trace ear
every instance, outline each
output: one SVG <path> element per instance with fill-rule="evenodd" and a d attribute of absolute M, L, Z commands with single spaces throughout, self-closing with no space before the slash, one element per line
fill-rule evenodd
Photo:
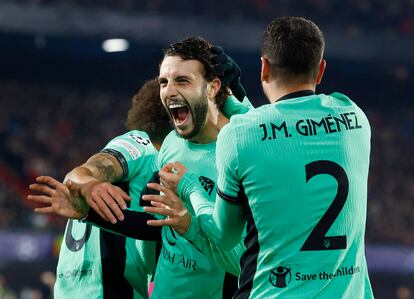
<path fill-rule="evenodd" d="M 210 99 L 214 98 L 216 96 L 219 91 L 221 87 L 221 80 L 217 78 L 214 78 L 213 80 L 207 83 L 207 97 Z"/>
<path fill-rule="evenodd" d="M 270 71 L 270 63 L 267 58 L 263 57 L 261 57 L 261 79 L 262 83 L 263 81 L 267 82 L 269 81 Z"/>
<path fill-rule="evenodd" d="M 322 59 L 320 63 L 318 72 L 315 83 L 316 83 L 316 85 L 320 84 L 321 81 L 324 74 L 324 72 L 326 68 L 326 60 Z"/>

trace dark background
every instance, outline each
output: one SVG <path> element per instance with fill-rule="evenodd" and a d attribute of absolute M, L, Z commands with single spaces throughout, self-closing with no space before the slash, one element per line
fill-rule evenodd
<path fill-rule="evenodd" d="M 24 0 L 0 2 L 0 298 L 45 298 L 50 298 L 49 286 L 54 282 L 48 271 L 54 273 L 60 240 L 64 230 L 65 221 L 59 218 L 33 214 L 31 204 L 25 200 L 29 185 L 38 174 L 49 174 L 62 180 L 66 172 L 100 149 L 113 137 L 125 131 L 123 124 L 133 95 L 145 80 L 157 75 L 163 47 L 186 36 L 201 35 L 213 43 L 222 45 L 242 68 L 242 82 L 255 106 L 266 103 L 260 85 L 260 39 L 267 22 L 278 15 L 302 15 L 317 22 L 326 35 L 326 59 L 328 64 L 323 83 L 317 88 L 321 93 L 341 92 L 347 94 L 366 112 L 372 126 L 372 151 L 368 193 L 367 242 L 367 259 L 376 298 L 414 298 L 414 170 L 414 107 L 413 102 L 414 80 L 414 5 L 412 1 L 397 0 L 391 2 L 338 0 L 270 1 L 264 0 L 220 1 L 129 1 Z M 112 37 L 127 38 L 130 47 L 126 52 L 107 53 L 102 50 L 102 41 Z"/>

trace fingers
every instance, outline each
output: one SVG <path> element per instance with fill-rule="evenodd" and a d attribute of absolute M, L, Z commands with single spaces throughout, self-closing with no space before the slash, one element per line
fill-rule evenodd
<path fill-rule="evenodd" d="M 52 198 L 48 196 L 42 195 L 28 195 L 27 198 L 29 200 L 34 201 L 39 203 L 48 204 L 52 204 Z"/>
<path fill-rule="evenodd" d="M 184 174 L 188 171 L 186 167 L 184 165 L 177 161 L 178 162 L 171 163 L 173 167 L 174 168 L 176 169 L 178 173 L 183 175 Z"/>
<path fill-rule="evenodd" d="M 160 203 L 171 208 L 173 207 L 173 201 L 169 199 L 169 197 L 161 195 L 145 195 L 141 198 L 146 201 L 151 201 L 151 203 L 155 202 Z"/>
<path fill-rule="evenodd" d="M 124 221 L 124 216 L 119 205 L 118 204 L 111 195 L 105 192 L 101 194 L 101 198 L 105 201 L 106 205 L 111 212 L 111 214 L 115 214 L 116 218 L 122 221 L 123 219 Z M 125 206 L 126 206 L 125 202 L 121 199 L 121 200 Z M 109 218 L 109 214 L 105 214 L 108 216 Z"/>
<path fill-rule="evenodd" d="M 103 219 L 106 221 L 110 222 L 110 221 L 100 209 L 97 204 L 93 201 L 87 201 L 89 206 Z"/>
<path fill-rule="evenodd" d="M 127 205 L 125 201 L 130 201 L 131 199 L 122 189 L 118 187 L 113 187 L 115 188 L 109 188 L 108 191 L 109 193 L 112 197 L 118 204 L 121 208 L 125 210 L 127 207 Z"/>
<path fill-rule="evenodd" d="M 147 225 L 152 226 L 173 226 L 175 224 L 175 220 L 170 218 L 165 218 L 167 219 L 155 220 L 149 220 L 147 221 Z"/>
<path fill-rule="evenodd" d="M 163 169 L 159 171 L 160 180 L 163 181 L 171 182 L 175 182 L 177 175 L 174 173 L 167 171 L 166 171 Z"/>
<path fill-rule="evenodd" d="M 218 54 L 220 55 L 213 56 L 212 59 L 212 64 L 215 65 L 226 63 L 229 61 L 229 56 L 225 54 Z"/>
<path fill-rule="evenodd" d="M 181 207 L 181 201 L 177 195 L 168 186 L 162 185 L 155 183 L 149 183 L 147 184 L 148 188 L 164 193 L 163 194 L 165 195 L 151 194 L 147 194 L 142 196 L 142 200 L 149 201 L 160 202 L 170 207 L 176 206 L 178 202 L 179 203 Z"/>
<path fill-rule="evenodd" d="M 147 186 L 149 188 L 160 192 L 164 192 L 166 188 L 164 188 L 166 187 L 157 183 L 148 183 Z"/>
<path fill-rule="evenodd" d="M 161 171 L 164 172 L 170 173 L 174 173 L 173 168 L 174 170 L 173 166 L 173 163 L 169 163 L 167 164 L 160 170 L 159 174 L 159 176 Z"/>
<path fill-rule="evenodd" d="M 47 214 L 54 213 L 53 207 L 51 206 L 48 207 L 36 208 L 33 210 L 37 213 Z"/>
<path fill-rule="evenodd" d="M 175 215 L 174 211 L 173 211 L 170 209 L 159 207 L 144 207 L 144 211 L 150 213 L 152 213 L 162 215 L 168 217 L 172 217 Z"/>
<path fill-rule="evenodd" d="M 223 53 L 223 48 L 220 46 L 212 46 L 210 50 L 211 50 L 211 51 L 214 55 L 218 55 Z"/>
<path fill-rule="evenodd" d="M 151 201 L 151 205 L 154 207 L 162 208 L 171 209 L 162 203 L 154 201 Z"/>
<path fill-rule="evenodd" d="M 61 183 L 52 177 L 48 176 L 40 176 L 36 178 L 36 181 L 39 183 L 46 184 L 54 188 L 55 188 Z"/>
<path fill-rule="evenodd" d="M 50 196 L 52 196 L 52 195 L 55 190 L 46 185 L 40 184 L 32 184 L 28 186 L 30 190 L 46 194 Z"/>
<path fill-rule="evenodd" d="M 94 202 L 95 202 L 99 209 L 111 223 L 115 224 L 117 221 L 114 215 L 119 215 L 119 212 L 122 216 L 123 219 L 123 215 L 118 206 L 110 197 L 105 194 L 99 194 L 93 198 Z"/>
<path fill-rule="evenodd" d="M 234 65 L 231 64 L 231 62 L 225 62 L 218 64 L 214 66 L 215 73 L 219 75 L 222 75 L 229 71 L 233 70 L 234 66 Z M 229 78 L 232 79 L 234 78 Z"/>
<path fill-rule="evenodd" d="M 112 223 L 115 224 L 117 221 L 115 217 L 112 213 L 103 199 L 97 199 L 99 200 L 95 200 L 95 202 L 98 207 L 98 209 L 105 217 L 107 219 Z"/>
<path fill-rule="evenodd" d="M 102 218 L 115 224 L 117 220 L 124 220 L 124 216 L 121 209 L 126 209 L 127 205 L 125 201 L 129 201 L 132 199 L 122 189 L 109 183 L 94 183 L 89 186 L 89 190 L 87 193 L 87 201 L 88 205 L 98 213 Z"/>
<path fill-rule="evenodd" d="M 67 188 L 73 193 L 79 195 L 77 196 L 81 196 L 81 189 L 80 184 L 78 184 L 69 179 L 66 183 Z"/>

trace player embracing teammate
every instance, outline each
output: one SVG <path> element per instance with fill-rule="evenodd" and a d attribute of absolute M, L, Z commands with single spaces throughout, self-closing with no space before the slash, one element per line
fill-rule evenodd
<path fill-rule="evenodd" d="M 210 245 L 230 250 L 244 238 L 245 247 L 240 258 L 241 270 L 236 298 L 373 298 L 367 270 L 364 241 L 367 199 L 367 184 L 370 149 L 370 125 L 360 108 L 345 95 L 338 93 L 328 95 L 315 93 L 316 86 L 321 82 L 326 66 L 323 56 L 325 44 L 323 34 L 313 22 L 299 17 L 282 17 L 272 21 L 265 32 L 262 44 L 262 88 L 271 103 L 239 116 L 232 116 L 230 122 L 223 112 L 224 102 L 220 102 L 221 80 L 215 76 L 209 77 L 208 64 L 203 64 L 203 58 L 186 49 L 188 45 L 177 43 L 166 50 L 160 69 L 159 83 L 162 103 L 169 113 L 176 130 L 167 137 L 161 149 L 159 160 L 161 184 L 150 186 L 165 192 L 161 195 L 144 196 L 154 206 L 144 208 L 149 212 L 155 212 L 168 217 L 163 219 L 145 218 L 151 227 L 165 226 L 161 232 L 163 248 L 156 273 L 159 283 L 155 298 L 217 298 L 224 271 L 214 264 L 215 259 L 205 254 L 204 249 L 195 247 L 197 238 L 206 237 Z M 106 201 L 106 207 L 123 219 L 113 202 L 123 203 L 126 196 L 119 191 Z M 197 279 L 197 271 L 207 276 L 209 272 L 215 277 Z M 311 134 L 303 134 L 304 119 Z M 49 201 L 52 205 L 60 200 L 52 196 Z M 167 282 L 172 284 L 159 287 Z"/>

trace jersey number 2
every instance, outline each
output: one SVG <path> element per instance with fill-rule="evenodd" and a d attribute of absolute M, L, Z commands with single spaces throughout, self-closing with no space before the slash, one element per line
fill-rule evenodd
<path fill-rule="evenodd" d="M 327 174 L 335 178 L 338 184 L 337 193 L 333 201 L 325 213 L 315 227 L 302 246 L 301 251 L 333 250 L 341 249 L 345 249 L 347 245 L 346 236 L 333 236 L 327 237 L 326 234 L 340 213 L 347 199 L 349 188 L 349 182 L 345 170 L 339 165 L 331 161 L 319 160 L 308 164 L 305 166 L 306 176 L 306 183 L 315 176 L 322 174 Z"/>

